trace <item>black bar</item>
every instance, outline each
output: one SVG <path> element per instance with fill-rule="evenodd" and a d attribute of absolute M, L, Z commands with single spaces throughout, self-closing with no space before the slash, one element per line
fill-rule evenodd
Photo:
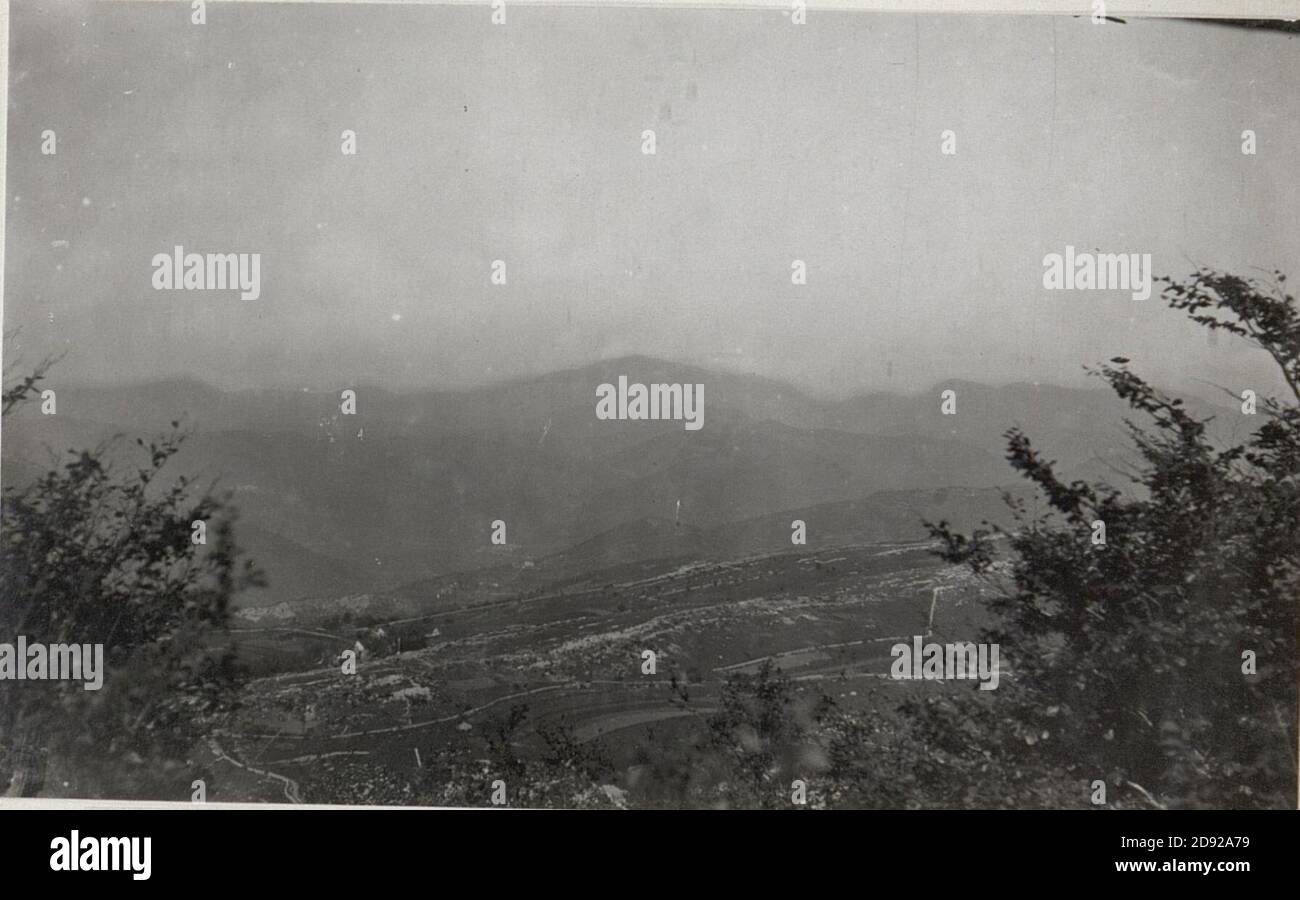
<path fill-rule="evenodd" d="M 0 837 L 8 877 L 68 884 L 70 878 L 132 888 L 142 884 L 212 888 L 288 884 L 331 891 L 397 889 L 411 881 L 450 890 L 457 881 L 486 888 L 551 881 L 558 891 L 584 885 L 661 892 L 680 880 L 717 880 L 764 889 L 787 879 L 814 892 L 848 880 L 946 891 L 963 885 L 997 889 L 1030 884 L 1072 885 L 1098 883 L 1186 886 L 1194 881 L 1230 890 L 1244 878 L 1285 878 L 1294 872 L 1295 816 L 1286 812 L 1177 811 L 1164 812 L 1004 811 L 791 812 L 766 816 L 755 812 L 624 812 L 505 810 L 352 809 L 324 810 L 196 808 L 156 810 L 0 809 Z M 79 838 L 150 837 L 149 879 L 135 879 L 127 862 L 119 871 L 53 871 L 51 843 L 76 831 Z M 1188 863 L 1245 864 L 1249 871 L 1186 871 Z M 1117 871 L 1130 863 L 1153 864 L 1155 871 Z M 1184 838 L 1186 845 L 1169 847 L 1170 836 Z"/>

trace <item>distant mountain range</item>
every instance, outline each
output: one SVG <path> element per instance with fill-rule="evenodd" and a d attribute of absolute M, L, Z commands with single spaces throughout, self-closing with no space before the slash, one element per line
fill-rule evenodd
<path fill-rule="evenodd" d="M 594 567 L 679 552 L 741 552 L 788 544 L 791 518 L 807 518 L 810 540 L 905 540 L 923 536 L 916 512 L 958 506 L 973 522 L 1001 511 L 994 488 L 1017 480 L 1003 459 L 1005 429 L 1018 424 L 1065 470 L 1122 482 L 1125 406 L 1107 391 L 1020 384 L 997 387 L 948 381 L 911 396 L 876 392 L 838 401 L 821 401 L 783 383 L 631 356 L 539 377 L 457 392 L 394 393 L 365 385 L 339 385 L 329 390 L 224 392 L 191 380 L 169 380 L 135 386 L 82 388 L 58 384 L 58 415 L 42 417 L 31 405 L 6 422 L 3 444 L 3 483 L 20 485 L 47 467 L 59 450 L 95 445 L 116 432 L 132 438 L 162 431 L 176 418 L 193 433 L 175 464 L 178 472 L 214 479 L 235 494 L 241 542 L 268 573 L 271 585 L 245 601 L 258 606 L 298 598 L 388 590 L 461 570 L 567 555 Z M 691 433 L 680 422 L 600 421 L 595 416 L 596 387 L 623 374 L 631 381 L 704 384 L 704 428 Z M 356 390 L 356 415 L 340 414 L 340 391 Z M 941 415 L 940 391 L 956 391 L 957 415 Z M 505 520 L 507 546 L 490 544 L 491 522 Z M 129 455 L 134 445 L 124 440 L 113 454 Z M 1189 400 L 1192 411 L 1208 415 L 1210 408 Z"/>

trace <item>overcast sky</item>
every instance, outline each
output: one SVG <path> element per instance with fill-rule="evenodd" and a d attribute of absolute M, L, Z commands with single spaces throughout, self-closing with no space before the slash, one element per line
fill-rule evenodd
<path fill-rule="evenodd" d="M 1278 266 L 1300 276 L 1300 52 L 1296 37 L 1175 21 L 1093 25 L 1087 18 L 908 16 L 812 12 L 801 27 L 780 12 L 510 7 L 506 26 L 492 26 L 488 7 L 208 4 L 206 26 L 190 25 L 188 3 L 81 4 L 62 1 L 11 6 L 5 327 L 22 329 L 13 357 L 66 349 L 57 380 L 124 381 L 187 374 L 221 386 L 463 386 L 637 353 L 783 378 L 823 392 L 924 389 L 945 377 L 1078 383 L 1080 367 L 1120 353 L 1164 383 L 1259 381 L 1269 369 L 1259 354 L 1227 340 L 1216 346 L 1153 297 L 1141 304 L 1124 292 L 1045 292 L 1042 257 L 1066 247 L 1152 254 L 1157 273 L 1187 274 L 1198 262 L 1247 274 Z M 197 252 L 260 252 L 262 296 L 153 290 L 150 260 L 178 244 Z M 506 260 L 508 285 L 489 283 L 491 260 Z M 790 284 L 791 260 L 807 262 L 808 285 Z M 344 128 L 358 132 L 358 155 L 339 152 Z M 57 132 L 57 156 L 40 155 L 42 130 Z M 1242 130 L 1257 132 L 1258 155 L 1241 154 Z M 943 130 L 956 132 L 957 155 L 940 154 Z M 642 154 L 642 130 L 656 131 L 657 154 Z"/>

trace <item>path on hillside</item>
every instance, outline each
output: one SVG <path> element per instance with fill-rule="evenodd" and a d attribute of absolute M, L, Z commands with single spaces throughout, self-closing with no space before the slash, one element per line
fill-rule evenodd
<path fill-rule="evenodd" d="M 285 776 L 265 770 L 259 769 L 244 763 L 227 754 L 220 746 L 214 738 L 209 738 L 208 742 L 218 761 L 225 761 L 248 772 L 282 783 L 285 796 L 293 803 L 298 804 L 302 803 L 297 782 Z"/>

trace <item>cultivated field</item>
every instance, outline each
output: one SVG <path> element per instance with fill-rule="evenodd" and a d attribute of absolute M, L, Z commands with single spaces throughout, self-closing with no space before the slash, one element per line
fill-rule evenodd
<path fill-rule="evenodd" d="M 256 679 L 247 689 L 242 711 L 227 725 L 213 750 L 211 800 L 255 799 L 334 803 L 340 790 L 353 802 L 421 802 L 420 779 L 454 764 L 487 758 L 487 735 L 503 733 L 521 756 L 542 752 L 538 729 L 564 725 L 578 742 L 599 741 L 621 768 L 629 771 L 648 744 L 678 737 L 714 709 L 721 686 L 732 673 L 755 671 L 768 658 L 792 677 L 800 694 L 830 696 L 848 710 L 918 686 L 889 680 L 890 646 L 922 633 L 939 640 L 975 640 L 982 622 L 977 588 L 957 570 L 939 564 L 923 543 L 886 543 L 789 551 L 720 561 L 666 561 L 621 566 L 551 589 L 502 600 L 493 590 L 479 600 L 389 622 L 314 624 L 267 618 L 240 631 L 245 653 L 313 661 L 299 669 Z M 356 675 L 344 674 L 336 656 L 359 641 L 393 645 L 390 656 L 360 650 Z M 643 673 L 645 650 L 655 652 L 655 673 Z M 527 716 L 511 724 L 508 713 L 525 703 Z M 396 650 L 398 639 L 423 647 Z"/>

